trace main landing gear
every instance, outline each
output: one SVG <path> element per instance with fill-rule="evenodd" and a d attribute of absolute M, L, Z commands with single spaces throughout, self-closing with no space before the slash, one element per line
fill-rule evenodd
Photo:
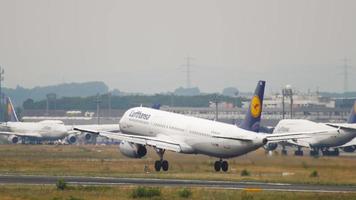
<path fill-rule="evenodd" d="M 331 152 L 328 148 L 323 150 L 322 151 L 323 156 L 339 156 L 339 151 L 336 147 L 333 152 L 332 150 Z"/>
<path fill-rule="evenodd" d="M 298 146 L 298 150 L 294 152 L 294 155 L 297 156 L 303 156 L 303 152 L 301 148 L 299 147 Z"/>
<path fill-rule="evenodd" d="M 287 151 L 285 146 L 283 144 L 282 147 L 281 153 L 284 157 L 285 156 L 287 155 Z"/>
<path fill-rule="evenodd" d="M 155 149 L 157 154 L 159 155 L 160 159 L 161 160 L 156 160 L 155 163 L 155 169 L 158 173 L 161 169 L 164 171 L 168 171 L 169 167 L 169 165 L 168 161 L 163 159 L 163 155 L 165 151 L 164 149 Z"/>
<path fill-rule="evenodd" d="M 217 171 L 217 172 L 221 170 L 225 172 L 228 170 L 228 163 L 227 161 L 223 161 L 221 158 L 220 160 L 215 162 L 214 167 L 215 171 Z"/>
<path fill-rule="evenodd" d="M 317 148 L 312 148 L 310 151 L 310 156 L 317 157 L 319 157 L 319 149 Z"/>
<path fill-rule="evenodd" d="M 339 150 L 336 148 L 332 151 L 329 150 L 329 148 L 321 149 L 317 148 L 313 148 L 310 152 L 310 155 L 316 157 L 320 156 L 319 155 L 319 151 L 321 150 L 322 155 L 325 156 L 339 156 Z"/>

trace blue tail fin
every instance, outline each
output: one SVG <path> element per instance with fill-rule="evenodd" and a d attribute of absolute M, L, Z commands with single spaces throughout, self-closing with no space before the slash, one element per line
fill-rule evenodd
<path fill-rule="evenodd" d="M 159 110 L 161 106 L 162 105 L 158 103 L 151 106 L 153 107 L 151 108 Z"/>
<path fill-rule="evenodd" d="M 12 103 L 10 97 L 6 97 L 7 111 L 7 121 L 13 122 L 17 122 L 19 121 L 18 119 Z"/>
<path fill-rule="evenodd" d="M 356 123 L 356 101 L 355 101 L 350 113 L 350 115 L 347 122 L 348 123 L 352 124 L 350 123 Z"/>
<path fill-rule="evenodd" d="M 257 85 L 253 96 L 250 103 L 248 111 L 244 119 L 239 126 L 240 128 L 251 131 L 258 132 L 259 132 L 260 126 L 261 117 L 262 109 L 264 94 L 265 85 L 265 81 L 259 81 Z"/>

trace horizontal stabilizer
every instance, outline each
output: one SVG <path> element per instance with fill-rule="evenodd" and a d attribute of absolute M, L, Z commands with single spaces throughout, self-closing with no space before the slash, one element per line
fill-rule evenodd
<path fill-rule="evenodd" d="M 215 138 L 224 139 L 231 140 L 235 140 L 247 142 L 252 142 L 253 140 L 254 139 L 250 139 L 246 137 L 246 138 L 235 137 L 231 137 L 217 136 L 212 136 Z"/>

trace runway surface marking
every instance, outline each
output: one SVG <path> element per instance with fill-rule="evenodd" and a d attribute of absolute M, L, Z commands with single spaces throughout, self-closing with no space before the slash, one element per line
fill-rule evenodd
<path fill-rule="evenodd" d="M 237 182 L 229 181 L 194 180 L 178 179 L 166 179 L 144 178 L 129 178 L 107 177 L 95 177 L 73 176 L 45 176 L 23 175 L 0 175 L 0 185 L 10 184 L 53 185 L 60 179 L 65 180 L 68 184 L 79 185 L 137 185 L 160 186 L 183 186 L 212 188 L 225 189 L 231 189 L 242 190 L 250 192 L 271 191 L 307 192 L 338 192 L 349 193 L 351 192 L 356 193 L 356 186 L 344 185 L 325 185 L 303 184 L 277 183 L 254 182 L 250 181 L 241 181 Z"/>

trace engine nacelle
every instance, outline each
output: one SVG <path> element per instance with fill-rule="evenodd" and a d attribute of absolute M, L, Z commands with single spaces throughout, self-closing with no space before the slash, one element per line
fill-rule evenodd
<path fill-rule="evenodd" d="M 119 145 L 119 149 L 122 154 L 128 157 L 133 158 L 140 158 L 144 157 L 147 153 L 147 150 L 145 146 L 139 144 L 135 144 L 123 141 Z"/>
<path fill-rule="evenodd" d="M 77 136 L 75 134 L 71 134 L 67 136 L 67 141 L 69 144 L 73 144 L 76 143 L 77 139 Z"/>
<path fill-rule="evenodd" d="M 86 141 L 91 141 L 91 140 L 93 137 L 91 133 L 84 133 L 84 137 Z"/>
<path fill-rule="evenodd" d="M 13 144 L 17 144 L 19 141 L 19 140 L 18 136 L 14 135 L 10 135 L 8 138 L 8 141 Z"/>
<path fill-rule="evenodd" d="M 268 143 L 265 145 L 264 144 L 264 149 L 268 151 L 274 151 L 278 146 L 278 144 L 276 143 L 270 143 L 272 142 Z"/>
<path fill-rule="evenodd" d="M 344 152 L 352 153 L 353 152 L 356 150 L 356 146 L 349 146 L 341 148 Z"/>

